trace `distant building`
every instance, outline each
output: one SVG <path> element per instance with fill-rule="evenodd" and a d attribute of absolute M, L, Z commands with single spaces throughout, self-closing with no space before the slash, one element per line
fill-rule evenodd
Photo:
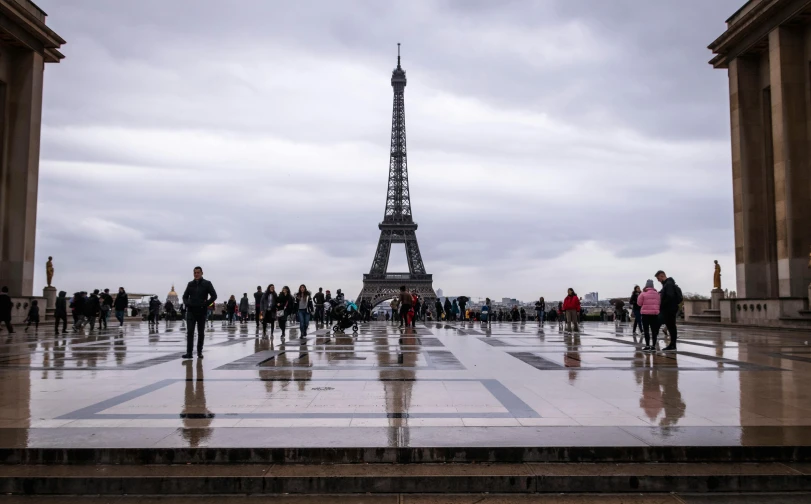
<path fill-rule="evenodd" d="M 440 288 L 436 290 L 437 297 L 442 298 L 444 297 L 444 293 L 442 289 Z"/>
<path fill-rule="evenodd" d="M 598 292 L 591 292 L 586 294 L 585 293 L 584 300 L 585 302 L 598 304 L 599 298 Z"/>
<path fill-rule="evenodd" d="M 178 308 L 179 306 L 179 300 L 178 295 L 175 291 L 174 286 L 173 284 L 171 290 L 168 294 L 166 300 L 167 302 L 171 302 L 174 307 Z"/>

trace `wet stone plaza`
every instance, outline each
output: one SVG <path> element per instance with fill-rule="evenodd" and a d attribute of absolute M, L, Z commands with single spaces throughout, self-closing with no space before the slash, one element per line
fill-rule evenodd
<path fill-rule="evenodd" d="M 332 334 L 311 324 L 312 333 L 301 339 L 294 328 L 283 342 L 277 329 L 274 339 L 264 338 L 253 323 L 230 326 L 215 322 L 207 328 L 204 359 L 181 360 L 185 347 L 185 324 L 177 320 L 151 328 L 144 322 L 81 334 L 55 335 L 51 327 L 3 336 L 0 352 L 0 448 L 394 447 L 657 446 L 807 446 L 811 440 L 811 348 L 807 333 L 681 326 L 678 353 L 642 354 L 643 341 L 626 325 L 587 322 L 579 334 L 563 333 L 556 324 L 498 323 L 486 328 L 477 323 L 426 323 L 405 331 L 380 321 L 362 325 L 358 334 Z"/>

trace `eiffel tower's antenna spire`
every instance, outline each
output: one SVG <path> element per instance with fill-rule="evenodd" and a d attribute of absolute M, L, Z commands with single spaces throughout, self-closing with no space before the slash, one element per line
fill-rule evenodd
<path fill-rule="evenodd" d="M 399 68 L 400 66 L 400 45 L 402 45 L 398 42 L 397 44 L 398 48 L 397 49 L 398 53 L 398 57 L 397 64 Z"/>

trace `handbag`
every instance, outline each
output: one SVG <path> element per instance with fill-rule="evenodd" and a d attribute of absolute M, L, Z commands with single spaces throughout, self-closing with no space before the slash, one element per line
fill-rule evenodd
<path fill-rule="evenodd" d="M 281 309 L 276 311 L 276 317 L 279 318 L 284 318 L 285 316 L 285 310 Z"/>

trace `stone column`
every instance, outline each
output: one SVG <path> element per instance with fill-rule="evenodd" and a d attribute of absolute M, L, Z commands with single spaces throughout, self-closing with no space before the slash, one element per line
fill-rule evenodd
<path fill-rule="evenodd" d="M 42 56 L 29 50 L 4 51 L 2 58 L 9 58 L 10 78 L 5 87 L 6 103 L 5 118 L 5 152 L 0 184 L 2 191 L 0 218 L 0 284 L 7 285 L 12 296 L 33 296 L 34 262 L 41 116 L 44 61 Z"/>
<path fill-rule="evenodd" d="M 811 278 L 807 263 L 807 253 L 811 244 L 811 173 L 809 169 L 808 129 L 806 107 L 806 79 L 809 69 L 804 53 L 803 33 L 801 28 L 781 26 L 769 33 L 769 47 L 773 134 L 775 210 L 777 235 L 778 283 L 780 297 L 804 297 Z"/>
<path fill-rule="evenodd" d="M 43 296 L 46 301 L 46 305 L 45 310 L 55 310 L 55 303 L 57 295 L 57 289 L 54 287 L 44 287 L 43 290 Z"/>
<path fill-rule="evenodd" d="M 773 297 L 777 295 L 776 283 L 777 271 L 776 259 L 772 251 L 774 243 L 774 211 L 772 183 L 770 124 L 764 124 L 771 117 L 768 111 L 769 93 L 762 83 L 761 67 L 762 60 L 757 56 L 736 58 L 729 63 L 731 129 L 734 215 L 737 289 L 742 297 Z"/>
<path fill-rule="evenodd" d="M 710 310 L 720 310 L 720 305 L 721 300 L 725 298 L 724 291 L 720 289 L 713 289 L 711 292 L 711 297 Z"/>

